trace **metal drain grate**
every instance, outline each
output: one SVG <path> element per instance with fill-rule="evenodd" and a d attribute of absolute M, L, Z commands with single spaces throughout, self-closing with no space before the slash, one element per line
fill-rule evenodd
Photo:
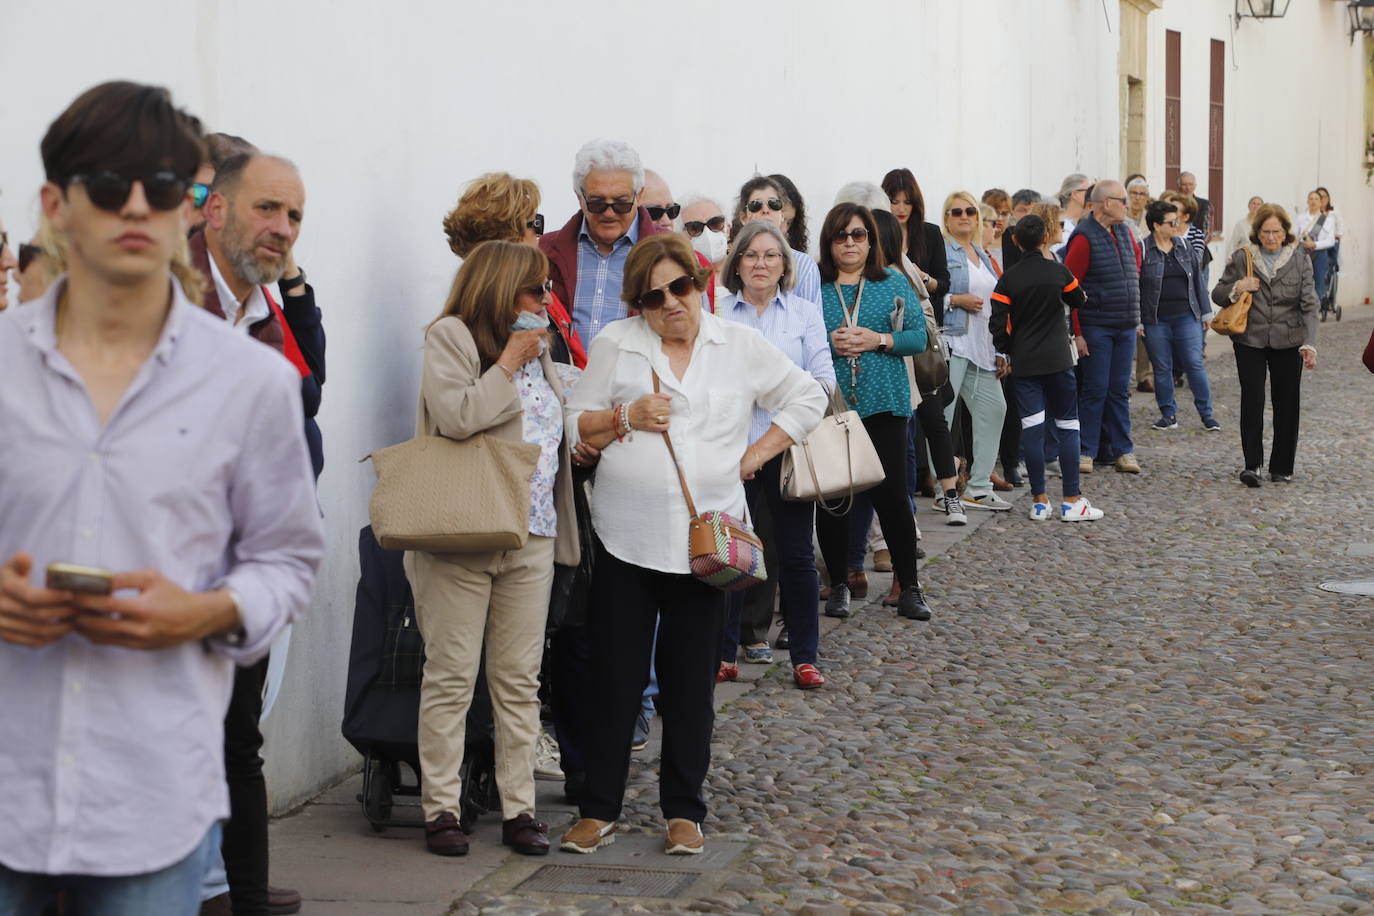
<path fill-rule="evenodd" d="M 680 895 L 701 876 L 701 872 L 687 872 L 667 870 L 545 865 L 518 886 L 521 891 L 546 893 L 669 898 Z"/>

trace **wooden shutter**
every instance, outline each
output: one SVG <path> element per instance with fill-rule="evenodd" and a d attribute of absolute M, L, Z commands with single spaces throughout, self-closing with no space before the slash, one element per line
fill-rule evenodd
<path fill-rule="evenodd" d="M 1208 140 L 1209 144 L 1208 165 L 1209 171 L 1208 196 L 1212 206 L 1212 232 L 1224 231 L 1223 211 L 1224 179 L 1225 57 L 1225 42 L 1213 39 L 1210 43 L 1210 87 Z"/>
<path fill-rule="evenodd" d="M 1181 113 L 1181 32 L 1166 29 L 1165 68 L 1165 164 L 1166 168 L 1165 189 L 1177 189 L 1180 169 L 1181 148 L 1180 139 Z"/>

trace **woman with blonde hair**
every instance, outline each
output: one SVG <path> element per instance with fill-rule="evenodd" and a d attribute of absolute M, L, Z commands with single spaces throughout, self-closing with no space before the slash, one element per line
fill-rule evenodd
<path fill-rule="evenodd" d="M 503 813 L 502 842 L 527 856 L 548 853 L 547 825 L 535 821 L 534 748 L 540 731 L 539 674 L 554 562 L 576 567 L 580 554 L 573 499 L 569 443 L 564 434 L 562 386 L 547 347 L 548 261 L 538 247 L 493 240 L 473 248 L 457 274 L 442 312 L 426 331 L 416 434 L 464 440 L 480 433 L 538 445 L 540 453 L 532 478 L 528 542 L 517 550 L 448 554 L 408 551 L 404 565 L 414 593 L 418 625 L 426 645 L 419 727 L 419 744 L 427 849 L 439 855 L 466 855 L 469 841 L 459 825 L 466 718 L 485 645 L 486 674 L 493 706 L 496 737 L 496 778 Z"/>

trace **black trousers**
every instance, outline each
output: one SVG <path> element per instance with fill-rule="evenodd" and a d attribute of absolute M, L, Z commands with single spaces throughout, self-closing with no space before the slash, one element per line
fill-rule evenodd
<path fill-rule="evenodd" d="M 588 624 L 594 663 L 587 689 L 589 702 L 598 712 L 588 720 L 588 740 L 583 749 L 587 767 L 585 791 L 579 805 L 581 816 L 614 822 L 620 816 L 628 771 L 634 725 L 647 682 L 657 616 L 659 631 L 655 663 L 660 692 L 656 704 L 663 731 L 660 777 L 660 807 L 665 818 L 684 818 L 700 824 L 707 812 L 702 789 L 709 765 L 714 716 L 713 697 L 723 623 L 726 593 L 689 576 L 649 570 L 620 560 L 598 545 Z"/>
<path fill-rule="evenodd" d="M 908 418 L 882 413 L 863 418 L 863 422 L 878 455 L 885 474 L 884 482 L 866 492 L 878 517 L 892 560 L 895 575 L 903 586 L 918 585 L 917 570 L 915 524 L 907 491 L 906 469 Z M 847 582 L 849 537 L 848 513 L 839 517 L 819 510 L 816 518 L 817 536 L 831 584 Z"/>
<path fill-rule="evenodd" d="M 1270 473 L 1288 475 L 1293 474 L 1299 430 L 1300 391 L 1302 372 L 1302 359 L 1298 348 L 1254 348 L 1233 340 L 1233 346 L 1241 390 L 1240 433 L 1245 467 L 1257 470 L 1263 466 L 1263 435 L 1266 374 L 1268 378 L 1273 409 L 1273 437 L 1268 466 Z"/>
<path fill-rule="evenodd" d="M 224 724 L 224 754 L 230 806 L 230 818 L 223 826 L 222 851 L 234 916 L 265 916 L 268 912 L 268 826 L 267 795 L 260 752 L 263 742 L 260 726 L 263 695 L 269 658 L 265 657 L 251 666 L 237 668 Z"/>
<path fill-rule="evenodd" d="M 941 479 L 954 477 L 957 472 L 955 463 L 950 431 L 944 416 L 941 398 L 938 392 L 924 397 L 916 410 L 917 425 L 928 446 L 935 478 Z M 909 485 L 914 493 L 916 481 L 912 480 Z"/>
<path fill-rule="evenodd" d="M 1004 480 L 1014 474 L 1020 460 L 1021 442 L 1021 420 L 1012 377 L 1008 375 L 1001 379 L 1001 383 L 1007 407 L 1004 424 L 999 443 L 999 454 Z"/>
<path fill-rule="evenodd" d="M 735 662 L 739 646 L 767 643 L 777 597 L 780 570 L 775 523 L 771 500 L 758 498 L 760 479 L 764 477 L 768 466 L 766 464 L 753 481 L 746 481 L 745 486 L 751 521 L 755 531 L 764 544 L 765 568 L 769 574 L 766 580 L 748 589 L 727 593 L 726 630 L 722 644 L 722 660 Z M 776 466 L 772 475 L 772 486 L 775 494 L 778 488 Z M 733 643 L 727 658 L 725 642 Z M 781 457 L 776 457 L 772 460 L 780 465 Z M 811 548 L 809 532 L 806 547 Z M 814 556 L 812 562 L 814 573 Z"/>

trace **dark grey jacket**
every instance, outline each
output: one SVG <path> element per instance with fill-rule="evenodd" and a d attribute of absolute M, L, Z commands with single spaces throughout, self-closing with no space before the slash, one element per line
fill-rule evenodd
<path fill-rule="evenodd" d="M 1311 260 L 1295 243 L 1284 248 L 1271 275 L 1256 246 L 1248 244 L 1231 255 L 1220 280 L 1212 292 L 1212 299 L 1220 308 L 1229 305 L 1233 287 L 1246 273 L 1245 249 L 1249 249 L 1254 263 L 1254 272 L 1261 285 L 1254 294 L 1245 333 L 1232 339 L 1250 347 L 1284 349 L 1316 344 L 1318 317 L 1318 301 L 1315 291 Z"/>

